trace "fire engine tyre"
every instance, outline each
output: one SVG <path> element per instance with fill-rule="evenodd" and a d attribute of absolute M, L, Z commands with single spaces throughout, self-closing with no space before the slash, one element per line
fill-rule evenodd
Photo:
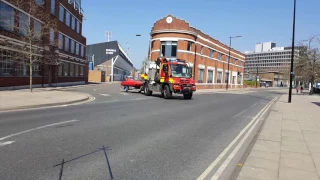
<path fill-rule="evenodd" d="M 146 96 L 151 96 L 152 95 L 152 91 L 150 91 L 148 86 L 146 83 L 144 87 L 144 92 Z"/>
<path fill-rule="evenodd" d="M 191 93 L 189 94 L 183 94 L 184 99 L 189 99 L 187 100 L 192 99 L 193 94 Z"/>
<path fill-rule="evenodd" d="M 167 85 L 164 86 L 163 95 L 164 99 L 171 99 L 172 97 L 172 91 L 171 91 L 169 86 Z"/>

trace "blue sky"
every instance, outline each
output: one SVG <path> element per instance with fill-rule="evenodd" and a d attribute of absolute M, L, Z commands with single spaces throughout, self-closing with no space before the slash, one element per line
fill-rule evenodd
<path fill-rule="evenodd" d="M 87 44 L 91 44 L 106 41 L 105 31 L 112 31 L 111 40 L 118 40 L 125 50 L 130 48 L 129 55 L 133 62 L 135 67 L 140 68 L 142 60 L 147 57 L 149 36 L 150 31 L 154 23 L 168 14 L 172 14 L 178 18 L 186 20 L 192 26 L 198 29 L 223 43 L 228 44 L 228 36 L 240 35 L 244 37 L 233 40 L 232 47 L 240 51 L 254 50 L 254 45 L 259 42 L 272 41 L 277 43 L 277 46 L 288 46 L 291 44 L 292 32 L 293 0 L 191 0 L 163 0 L 159 1 L 143 0 L 82 0 L 82 6 L 84 10 L 85 19 L 83 25 L 83 33 L 87 40 Z M 296 29 L 296 41 L 303 40 L 314 34 L 320 34 L 320 4 L 320 0 L 297 0 Z M 135 37 L 137 33 L 143 35 L 140 37 Z"/>

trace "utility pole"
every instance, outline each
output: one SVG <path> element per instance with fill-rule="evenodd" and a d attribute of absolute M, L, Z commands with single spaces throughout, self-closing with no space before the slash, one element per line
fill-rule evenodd
<path fill-rule="evenodd" d="M 258 85 L 258 82 L 259 70 L 258 71 L 259 67 L 259 63 L 258 65 L 259 61 L 258 59 L 257 61 L 257 65 L 256 78 L 256 89 Z"/>
<path fill-rule="evenodd" d="M 231 42 L 232 38 L 239 38 L 243 36 L 237 36 L 231 37 L 230 35 L 229 40 L 230 38 L 229 43 L 229 49 L 228 62 L 228 66 L 227 77 L 227 81 L 226 90 L 228 90 L 229 80 L 230 72 L 230 68 L 229 70 L 230 66 L 230 60 L 231 56 L 230 58 L 231 54 Z"/>
<path fill-rule="evenodd" d="M 292 87 L 293 73 L 294 75 L 293 68 L 294 53 L 294 49 L 295 35 L 295 24 L 296 8 L 296 0 L 294 0 L 294 5 L 293 20 L 293 26 L 292 41 L 292 49 L 291 60 L 290 75 L 290 81 L 289 92 L 288 103 L 291 103 L 292 95 Z"/>

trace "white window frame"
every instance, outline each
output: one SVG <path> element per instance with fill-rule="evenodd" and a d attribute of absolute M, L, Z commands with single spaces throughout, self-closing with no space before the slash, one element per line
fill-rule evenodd
<path fill-rule="evenodd" d="M 218 68 L 217 71 L 217 75 L 216 83 L 219 84 L 223 84 L 224 80 L 224 76 L 223 69 Z M 221 82 L 219 83 L 217 82 L 218 80 L 218 76 L 219 78 L 218 73 L 221 72 Z"/>
<path fill-rule="evenodd" d="M 215 67 L 207 66 L 207 72 L 206 83 L 211 84 L 215 84 Z M 209 72 L 210 71 L 208 70 L 213 71 L 212 78 L 212 83 L 208 83 Z"/>
<path fill-rule="evenodd" d="M 200 82 L 202 84 L 207 82 L 204 82 L 205 78 L 204 79 L 205 73 L 205 65 L 202 64 L 198 64 L 198 77 L 196 82 L 199 83 L 198 80 L 199 82 L 199 70 L 203 70 L 203 76 L 202 80 L 203 82 L 202 83 Z"/>

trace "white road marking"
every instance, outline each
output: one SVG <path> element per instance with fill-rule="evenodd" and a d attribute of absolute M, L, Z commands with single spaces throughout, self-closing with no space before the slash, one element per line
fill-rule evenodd
<path fill-rule="evenodd" d="M 251 108 L 258 104 L 259 103 L 256 103 L 254 104 L 249 108 Z"/>
<path fill-rule="evenodd" d="M 106 96 L 111 96 L 108 94 L 101 94 L 99 95 Z"/>
<path fill-rule="evenodd" d="M 50 124 L 43 126 L 39 126 L 41 127 L 34 128 L 20 132 L 16 133 L 3 137 L 0 138 L 0 141 L 2 141 L 9 138 L 23 134 L 37 130 L 45 128 L 54 126 L 68 123 L 79 121 L 80 120 L 68 120 L 70 121 L 65 121 L 57 123 Z"/>
<path fill-rule="evenodd" d="M 237 152 L 247 139 L 250 134 L 258 123 L 260 121 L 264 119 L 260 118 L 259 119 L 258 118 L 250 129 L 241 140 L 235 148 L 231 153 L 226 159 L 217 171 L 213 176 L 211 179 L 212 180 L 216 180 L 220 177 L 222 173 L 230 162 Z M 270 102 L 272 103 L 268 103 L 267 107 L 259 117 L 262 117 L 264 115 L 275 100 L 275 98 Z M 257 117 L 256 115 L 256 117 L 255 120 Z"/>
<path fill-rule="evenodd" d="M 232 117 L 234 118 L 240 116 L 241 114 L 248 110 L 249 109 L 246 109 L 237 114 Z"/>
<path fill-rule="evenodd" d="M 124 95 L 128 95 L 128 93 L 118 93 Z"/>
<path fill-rule="evenodd" d="M 15 142 L 16 141 L 7 141 L 5 142 L 0 142 L 0 147 L 3 146 L 11 144 Z"/>
<path fill-rule="evenodd" d="M 246 131 L 256 120 L 260 115 L 262 112 L 268 108 L 271 103 L 272 105 L 273 101 L 277 98 L 275 98 L 267 104 L 251 121 L 238 135 L 224 150 L 209 166 L 197 179 L 197 180 L 201 180 L 205 179 L 208 175 L 219 162 L 227 153 L 231 148 L 238 140 Z"/>

